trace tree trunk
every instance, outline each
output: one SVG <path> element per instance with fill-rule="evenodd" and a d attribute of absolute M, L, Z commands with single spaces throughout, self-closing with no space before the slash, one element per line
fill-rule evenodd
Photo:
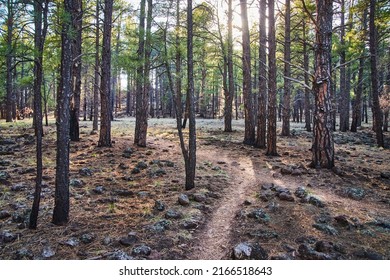
<path fill-rule="evenodd" d="M 356 89 L 355 94 L 355 99 L 353 109 L 352 121 L 351 128 L 351 132 L 357 132 L 357 129 L 359 125 L 360 127 L 362 116 L 362 104 L 363 86 L 364 64 L 365 58 L 364 60 L 363 53 L 364 55 L 364 51 L 363 49 L 362 57 L 359 58 L 359 62 L 358 77 Z M 363 13 L 363 30 L 367 30 L 367 11 L 366 9 Z"/>
<path fill-rule="evenodd" d="M 37 224 L 39 209 L 41 195 L 42 175 L 43 170 L 42 157 L 42 137 L 43 133 L 42 120 L 42 100 L 41 89 L 43 78 L 43 71 L 42 67 L 43 63 L 43 56 L 44 44 L 47 28 L 47 23 L 48 1 L 46 0 L 34 1 L 34 46 L 36 50 L 34 60 L 34 83 L 33 87 L 34 91 L 34 111 L 35 125 L 36 147 L 36 175 L 34 199 L 30 216 L 29 229 L 37 229 Z"/>
<path fill-rule="evenodd" d="M 141 61 L 137 69 L 137 81 L 136 104 L 136 120 L 134 142 L 137 146 L 145 147 L 146 145 L 148 109 L 148 97 L 150 85 L 149 75 L 150 71 L 151 36 L 152 7 L 152 0 L 148 0 L 148 7 L 147 20 L 146 33 L 145 30 L 145 0 L 141 0 L 140 24 L 139 29 L 139 37 L 138 56 L 141 60 Z M 145 32 L 146 34 L 146 41 L 145 38 Z"/>
<path fill-rule="evenodd" d="M 331 103 L 331 57 L 332 35 L 332 21 L 333 13 L 332 0 L 316 0 L 317 17 L 316 24 L 317 28 L 316 33 L 315 56 L 315 74 L 313 88 L 315 100 L 313 134 L 312 153 L 312 161 L 311 166 L 317 168 L 334 168 L 334 145 L 332 128 Z"/>
<path fill-rule="evenodd" d="M 111 74 L 111 39 L 112 17 L 113 0 L 104 0 L 104 15 L 103 34 L 102 57 L 102 68 L 100 96 L 101 102 L 101 121 L 100 134 L 98 146 L 101 147 L 112 147 L 111 138 L 111 113 L 110 98 L 111 92 L 110 88 Z"/>
<path fill-rule="evenodd" d="M 234 94 L 234 90 L 233 55 L 233 13 L 232 0 L 228 0 L 228 31 L 227 54 L 227 77 L 228 89 L 224 91 L 225 95 L 224 121 L 224 127 L 225 125 L 224 132 L 232 132 L 232 107 Z"/>
<path fill-rule="evenodd" d="M 340 107 L 339 105 L 340 111 L 340 131 L 345 132 L 349 129 L 349 92 L 347 92 L 347 82 L 346 67 L 345 62 L 346 64 L 345 35 L 345 0 L 341 0 L 341 15 L 340 26 L 341 30 L 340 39 L 341 50 L 340 55 Z"/>
<path fill-rule="evenodd" d="M 7 25 L 6 48 L 6 122 L 12 122 L 13 120 L 12 111 L 13 113 L 14 94 L 13 75 L 12 71 L 13 67 L 13 55 L 14 51 L 13 49 L 14 41 L 13 43 L 14 17 L 14 6 L 15 4 L 13 0 L 7 0 Z"/>
<path fill-rule="evenodd" d="M 290 0 L 285 0 L 285 29 L 284 52 L 284 80 L 283 103 L 283 110 L 282 129 L 281 136 L 290 136 L 290 109 L 291 83 L 290 79 L 291 73 L 291 65 L 290 67 L 291 59 L 291 49 L 290 28 L 291 30 L 290 23 L 291 14 L 290 7 Z"/>
<path fill-rule="evenodd" d="M 266 148 L 266 129 L 267 107 L 267 79 L 266 75 L 267 71 L 266 58 L 266 46 L 267 42 L 266 27 L 266 0 L 260 0 L 260 4 L 259 11 L 260 15 L 259 26 L 260 35 L 259 48 L 259 78 L 258 113 L 257 132 L 256 147 L 261 148 Z"/>
<path fill-rule="evenodd" d="M 382 126 L 383 124 L 382 115 L 379 102 L 378 76 L 377 69 L 377 29 L 375 24 L 376 4 L 376 0 L 370 0 L 370 21 L 369 32 L 370 36 L 369 41 L 370 59 L 371 65 L 371 77 L 372 99 L 372 104 L 374 128 L 376 135 L 377 145 L 380 147 L 384 147 L 384 140 Z"/>
<path fill-rule="evenodd" d="M 275 0 L 268 0 L 268 13 L 269 23 L 268 40 L 269 48 L 268 61 L 269 65 L 268 82 L 268 119 L 267 142 L 267 150 L 266 155 L 271 156 L 278 156 L 276 143 L 277 141 L 276 122 L 277 124 L 277 103 L 276 96 L 277 92 L 276 69 L 276 49 L 275 26 L 275 17 L 274 12 Z"/>
<path fill-rule="evenodd" d="M 132 116 L 132 86 L 131 88 L 132 84 L 130 72 L 129 70 L 127 73 L 127 83 L 126 100 L 126 115 L 128 116 Z"/>
<path fill-rule="evenodd" d="M 306 85 L 309 85 L 309 56 L 307 44 L 306 39 L 307 41 L 306 34 L 306 20 L 304 20 L 303 23 L 303 52 L 304 58 L 303 56 L 304 62 L 304 80 Z M 305 90 L 305 104 L 304 102 L 305 108 L 305 128 L 307 132 L 311 132 L 311 107 L 310 96 L 311 92 L 309 88 L 305 87 L 304 92 Z"/>
<path fill-rule="evenodd" d="M 72 14 L 72 1 L 64 1 L 64 9 L 65 15 L 70 15 L 65 18 L 62 27 L 62 47 L 60 84 L 57 101 L 57 148 L 56 163 L 55 204 L 53 214 L 53 223 L 57 225 L 63 225 L 67 223 L 69 219 L 69 152 L 70 140 L 69 136 L 70 128 L 70 101 L 72 94 L 72 67 L 73 63 L 72 46 Z"/>
<path fill-rule="evenodd" d="M 100 49 L 99 43 L 100 39 L 100 26 L 99 22 L 100 6 L 100 1 L 96 0 L 96 7 L 95 18 L 96 22 L 95 37 L 95 60 L 94 75 L 93 96 L 93 131 L 97 131 L 98 129 L 99 104 L 99 93 L 100 67 L 100 63 L 99 59 Z"/>
<path fill-rule="evenodd" d="M 255 124 L 253 102 L 252 89 L 251 66 L 250 36 L 248 23 L 247 6 L 247 0 L 240 0 L 241 13 L 242 27 L 242 40 L 243 52 L 242 56 L 243 70 L 243 93 L 244 101 L 245 123 L 245 129 L 244 144 L 251 145 L 255 145 Z"/>
<path fill-rule="evenodd" d="M 82 49 L 82 29 L 83 9 L 81 0 L 73 0 L 73 29 L 75 33 L 75 36 L 73 36 L 73 54 L 74 58 L 73 65 L 73 83 L 74 87 L 73 92 L 73 103 L 71 108 L 72 114 L 71 114 L 70 137 L 71 141 L 80 141 L 79 122 L 81 102 L 81 75 L 82 67 L 81 63 Z"/>
<path fill-rule="evenodd" d="M 186 176 L 186 180 L 185 189 L 189 190 L 195 187 L 195 181 L 196 159 L 196 124 L 195 115 L 194 92 L 194 85 L 193 46 L 193 17 L 192 0 L 187 0 L 187 67 L 188 71 L 187 76 L 188 85 L 187 94 L 189 102 L 188 113 L 189 111 L 189 137 L 188 156 L 188 160 L 185 164 Z"/>

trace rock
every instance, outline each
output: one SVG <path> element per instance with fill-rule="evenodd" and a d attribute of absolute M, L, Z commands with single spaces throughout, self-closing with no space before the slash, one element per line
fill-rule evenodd
<path fill-rule="evenodd" d="M 95 239 L 95 235 L 91 233 L 85 233 L 81 235 L 80 240 L 81 242 L 85 244 L 89 244 L 93 242 Z"/>
<path fill-rule="evenodd" d="M 253 202 L 249 200 L 245 200 L 243 204 L 246 206 L 252 205 L 253 203 Z"/>
<path fill-rule="evenodd" d="M 134 167 L 132 171 L 131 170 L 131 174 L 137 174 L 141 173 L 141 171 L 138 167 Z"/>
<path fill-rule="evenodd" d="M 106 191 L 105 190 L 104 186 L 96 186 L 93 190 L 94 193 L 97 194 L 102 194 Z"/>
<path fill-rule="evenodd" d="M 167 220 L 164 219 L 157 222 L 149 228 L 153 231 L 157 233 L 161 233 L 170 228 L 171 222 Z"/>
<path fill-rule="evenodd" d="M 0 233 L 0 244 L 6 243 L 10 243 L 16 240 L 18 237 L 17 235 L 12 233 L 13 232 L 8 231 L 4 231 Z"/>
<path fill-rule="evenodd" d="M 251 218 L 259 220 L 266 222 L 269 222 L 270 220 L 270 218 L 268 214 L 262 209 L 256 209 L 251 212 L 247 214 L 248 218 Z"/>
<path fill-rule="evenodd" d="M 22 249 L 17 250 L 15 254 L 15 259 L 20 260 L 31 260 L 35 257 L 34 256 L 31 250 L 24 248 L 20 248 Z"/>
<path fill-rule="evenodd" d="M 334 218 L 337 224 L 338 225 L 342 227 L 345 227 L 349 229 L 353 227 L 353 223 L 350 221 L 349 217 L 348 217 L 344 215 L 340 215 L 335 217 Z"/>
<path fill-rule="evenodd" d="M 183 217 L 183 214 L 175 209 L 169 209 L 165 214 L 165 218 L 170 219 L 179 219 Z"/>
<path fill-rule="evenodd" d="M 266 184 L 261 186 L 261 189 L 264 190 L 271 190 L 275 187 L 274 186 L 271 182 L 271 184 Z"/>
<path fill-rule="evenodd" d="M 286 188 L 279 186 L 275 185 L 277 186 L 275 186 L 271 189 L 273 190 L 279 194 L 284 192 L 285 193 L 290 194 L 290 190 Z"/>
<path fill-rule="evenodd" d="M 158 200 L 156 200 L 153 208 L 155 210 L 161 212 L 165 210 L 165 204 L 162 202 Z"/>
<path fill-rule="evenodd" d="M 131 157 L 133 153 L 133 149 L 129 147 L 125 149 L 122 154 L 122 157 L 127 158 L 131 158 Z"/>
<path fill-rule="evenodd" d="M 23 169 L 17 173 L 21 174 L 19 175 L 23 175 L 31 173 L 35 173 L 35 168 L 25 168 L 27 169 Z"/>
<path fill-rule="evenodd" d="M 132 260 L 134 259 L 125 252 L 121 250 L 116 250 L 108 255 L 107 258 L 109 260 Z"/>
<path fill-rule="evenodd" d="M 93 175 L 93 171 L 89 168 L 87 167 L 83 167 L 85 168 L 81 168 L 79 171 L 79 174 L 83 176 L 91 176 Z"/>
<path fill-rule="evenodd" d="M 14 212 L 12 215 L 12 222 L 16 223 L 20 223 L 24 222 L 27 217 L 26 217 L 24 213 Z"/>
<path fill-rule="evenodd" d="M 122 177 L 123 180 L 128 181 L 134 181 L 134 178 L 132 176 L 128 176 L 126 175 Z"/>
<path fill-rule="evenodd" d="M 384 229 L 389 230 L 390 228 L 390 220 L 382 218 L 379 218 L 374 221 L 369 223 L 369 224 L 374 226 L 383 228 Z"/>
<path fill-rule="evenodd" d="M 106 246 L 111 244 L 112 243 L 112 239 L 108 236 L 107 236 L 103 239 L 102 243 L 103 245 L 107 245 Z"/>
<path fill-rule="evenodd" d="M 265 207 L 271 212 L 277 212 L 280 207 L 281 206 L 277 203 L 275 202 L 271 202 Z"/>
<path fill-rule="evenodd" d="M 134 244 L 139 240 L 138 236 L 134 232 L 130 232 L 127 236 L 121 238 L 119 241 L 120 244 L 126 246 L 130 246 Z"/>
<path fill-rule="evenodd" d="M 46 246 L 46 248 L 45 246 L 42 252 L 42 257 L 46 259 L 54 256 L 56 253 L 50 246 Z"/>
<path fill-rule="evenodd" d="M 280 255 L 272 256 L 271 255 L 270 260 L 293 260 L 294 258 L 288 254 L 278 254 Z"/>
<path fill-rule="evenodd" d="M 130 169 L 128 168 L 130 167 L 125 164 L 124 163 L 120 163 L 118 167 L 123 170 L 125 170 Z"/>
<path fill-rule="evenodd" d="M 189 219 L 184 221 L 181 223 L 181 226 L 185 229 L 189 230 L 196 229 L 199 225 L 198 226 L 198 221 L 193 219 Z"/>
<path fill-rule="evenodd" d="M 161 177 L 167 174 L 165 170 L 161 168 L 160 168 L 156 170 L 150 170 L 148 173 L 150 178 Z"/>
<path fill-rule="evenodd" d="M 84 186 L 85 184 L 83 180 L 77 179 L 71 179 L 70 182 L 70 186 L 77 188 L 80 188 Z"/>
<path fill-rule="evenodd" d="M 150 247 L 143 244 L 139 246 L 133 248 L 132 253 L 133 255 L 138 256 L 149 256 L 152 250 Z"/>
<path fill-rule="evenodd" d="M 385 258 L 385 257 L 381 255 L 381 254 L 371 250 L 360 250 L 356 252 L 355 251 L 354 255 L 359 258 L 363 259 L 374 260 L 384 260 Z"/>
<path fill-rule="evenodd" d="M 344 189 L 339 192 L 341 196 L 351 198 L 349 199 L 357 200 L 361 200 L 365 197 L 366 193 L 365 193 L 364 189 L 360 188 L 355 188 L 349 187 Z"/>
<path fill-rule="evenodd" d="M 299 176 L 303 174 L 303 171 L 299 169 L 293 169 L 291 173 L 292 176 Z"/>
<path fill-rule="evenodd" d="M 10 187 L 10 190 L 14 192 L 20 192 L 24 190 L 25 190 L 26 186 L 24 183 L 19 183 Z"/>
<path fill-rule="evenodd" d="M 8 180 L 12 177 L 7 173 L 9 172 L 4 171 L 0 171 L 0 183 L 3 184 L 8 184 Z"/>
<path fill-rule="evenodd" d="M 268 255 L 266 251 L 258 244 L 257 243 L 253 244 L 245 242 L 244 243 L 240 243 L 233 248 L 232 258 L 236 260 L 264 260 L 268 259 Z"/>
<path fill-rule="evenodd" d="M 261 191 L 259 195 L 259 197 L 262 201 L 267 202 L 272 199 L 275 195 L 275 193 L 271 190 L 264 190 L 266 191 Z"/>
<path fill-rule="evenodd" d="M 134 192 L 133 191 L 125 190 L 119 190 L 115 191 L 115 193 L 117 196 L 124 197 L 130 197 L 134 195 Z"/>
<path fill-rule="evenodd" d="M 8 211 L 4 210 L 3 210 L 1 211 L 0 212 L 0 220 L 6 219 L 10 217 L 11 217 L 11 215 Z"/>
<path fill-rule="evenodd" d="M 390 179 L 390 172 L 381 172 L 380 175 L 380 177 L 386 179 Z"/>
<path fill-rule="evenodd" d="M 280 200 L 284 201 L 288 201 L 293 202 L 295 201 L 294 197 L 290 194 L 286 192 L 280 192 L 278 196 Z"/>
<path fill-rule="evenodd" d="M 308 193 L 304 187 L 300 186 L 299 186 L 294 193 L 296 197 L 297 196 L 299 198 L 305 198 L 308 194 Z"/>
<path fill-rule="evenodd" d="M 315 223 L 317 224 L 313 224 L 313 227 L 329 235 L 338 235 L 338 231 L 333 227 L 329 225 L 325 224 Z"/>
<path fill-rule="evenodd" d="M 247 234 L 252 237 L 256 237 L 260 239 L 266 240 L 275 239 L 273 238 L 278 238 L 279 236 L 276 232 L 272 231 L 262 230 L 256 230 L 258 231 L 250 232 Z"/>
<path fill-rule="evenodd" d="M 7 166 L 11 165 L 11 162 L 6 160 L 0 160 L 0 166 L 4 166 L 2 167 Z"/>
<path fill-rule="evenodd" d="M 77 238 L 73 237 L 70 238 L 64 242 L 63 243 L 63 244 L 71 247 L 75 247 L 79 245 L 79 240 Z"/>
<path fill-rule="evenodd" d="M 207 198 L 205 194 L 201 193 L 197 193 L 193 194 L 193 199 L 197 202 L 205 202 Z"/>
<path fill-rule="evenodd" d="M 281 174 L 284 175 L 288 175 L 292 174 L 292 169 L 287 167 L 282 167 L 280 171 Z"/>
<path fill-rule="evenodd" d="M 149 192 L 145 191 L 141 191 L 136 194 L 141 198 L 147 198 L 151 196 L 151 194 Z"/>
<path fill-rule="evenodd" d="M 146 162 L 142 161 L 141 161 L 137 163 L 136 167 L 140 169 L 141 170 L 147 169 L 148 166 Z"/>
<path fill-rule="evenodd" d="M 310 196 L 308 200 L 309 203 L 317 207 L 321 208 L 325 207 L 325 204 L 319 199 L 313 196 Z"/>
<path fill-rule="evenodd" d="M 301 244 L 298 249 L 299 256 L 301 259 L 308 260 L 330 260 L 333 258 L 329 255 L 321 252 L 318 252 L 314 250 L 309 246 L 306 244 Z"/>
<path fill-rule="evenodd" d="M 295 241 L 296 243 L 301 244 L 314 244 L 318 241 L 317 240 L 315 237 L 311 236 L 301 236 L 303 237 L 298 237 Z"/>
<path fill-rule="evenodd" d="M 319 252 L 326 253 L 331 253 L 333 250 L 334 246 L 332 242 L 324 241 L 317 241 L 315 245 L 315 250 Z"/>
<path fill-rule="evenodd" d="M 188 196 L 184 194 L 180 194 L 178 198 L 178 203 L 183 206 L 188 206 L 190 203 Z"/>

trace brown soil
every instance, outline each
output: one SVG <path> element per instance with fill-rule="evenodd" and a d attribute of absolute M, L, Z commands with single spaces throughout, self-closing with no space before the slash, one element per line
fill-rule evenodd
<path fill-rule="evenodd" d="M 184 192 L 184 165 L 178 143 L 174 120 L 155 119 L 149 120 L 148 148 L 133 147 L 134 118 L 124 118 L 114 122 L 112 131 L 114 143 L 112 148 L 100 148 L 96 146 L 98 135 L 90 135 L 91 126 L 89 122 L 81 122 L 81 142 L 71 144 L 71 179 L 80 179 L 85 183 L 79 187 L 71 187 L 71 206 L 70 221 L 67 226 L 59 227 L 51 224 L 55 171 L 55 125 L 45 128 L 44 147 L 44 188 L 37 231 L 27 229 L 23 220 L 31 206 L 34 185 L 35 149 L 29 138 L 33 132 L 29 120 L 10 125 L 0 122 L 0 140 L 11 139 L 11 143 L 0 145 L 1 159 L 0 171 L 9 173 L 10 178 L 0 183 L 0 211 L 7 211 L 11 216 L 0 220 L 0 235 L 7 231 L 17 236 L 16 241 L 4 243 L 0 238 L 0 259 L 14 259 L 20 257 L 20 249 L 27 249 L 30 253 L 26 258 L 40 259 L 45 248 L 49 247 L 56 253 L 50 259 L 106 259 L 119 250 L 135 258 L 158 259 L 230 259 L 233 246 L 241 242 L 257 243 L 266 250 L 270 258 L 310 258 L 298 250 L 304 243 L 314 248 L 318 242 L 329 242 L 337 251 L 325 251 L 330 257 L 348 259 L 390 258 L 390 197 L 389 193 L 390 181 L 385 175 L 390 172 L 390 150 L 377 149 L 374 144 L 374 134 L 367 128 L 355 133 L 336 133 L 336 171 L 306 169 L 310 159 L 311 134 L 303 131 L 301 124 L 293 125 L 293 137 L 277 139 L 280 157 L 265 157 L 263 151 L 241 144 L 243 133 L 243 122 L 234 123 L 236 131 L 228 134 L 222 132 L 222 120 L 198 120 L 198 143 L 196 189 Z M 269 190 L 270 198 L 262 199 L 263 188 L 272 185 L 290 190 L 293 201 L 280 200 L 275 190 Z M 300 185 L 308 194 L 321 200 L 325 205 L 321 208 L 302 200 L 293 194 Z M 152 250 L 150 255 L 137 255 L 132 249 L 142 244 L 149 246 Z M 266 220 L 249 218 L 248 214 L 257 209 L 262 209 L 268 215 Z M 130 232 L 136 233 L 137 241 L 133 244 L 124 245 L 119 241 Z M 314 224 L 329 225 L 338 232 L 334 235 L 330 235 L 313 227 Z M 177 199 L 180 194 L 187 194 L 191 200 L 189 207 L 179 205 Z M 178 219 L 164 217 L 168 209 L 174 209 L 182 214 Z M 147 168 L 134 175 L 132 171 L 140 161 L 147 163 Z M 347 194 L 351 188 L 365 193 L 362 198 Z M 93 171 L 93 176 L 82 176 L 79 171 L 86 167 Z M 155 210 L 156 201 L 162 201 L 165 205 L 164 211 Z M 345 215 L 348 226 L 341 224 L 334 217 Z M 123 156 L 123 152 L 129 147 L 134 151 L 129 158 Z M 96 186 L 104 186 L 103 194 L 97 194 L 94 190 Z M 78 245 L 72 246 L 65 244 L 71 238 L 78 241 Z M 93 240 L 82 243 L 85 235 L 91 235 Z M 20 182 L 23 186 L 20 191 L 11 191 Z M 160 223 L 166 224 L 166 228 L 157 227 Z"/>

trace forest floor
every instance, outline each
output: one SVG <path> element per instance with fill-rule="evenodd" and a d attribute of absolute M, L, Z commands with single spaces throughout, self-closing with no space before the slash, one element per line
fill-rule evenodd
<path fill-rule="evenodd" d="M 26 228 L 34 191 L 35 169 L 35 147 L 31 119 L 10 124 L 0 121 L 0 259 L 240 259 L 390 259 L 390 150 L 375 147 L 374 133 L 366 126 L 357 133 L 335 133 L 336 167 L 332 170 L 316 170 L 307 167 L 310 162 L 311 133 L 305 132 L 302 124 L 292 124 L 292 137 L 278 137 L 278 157 L 266 157 L 264 151 L 242 144 L 243 132 L 243 121 L 234 121 L 234 133 L 223 133 L 223 120 L 197 120 L 197 164 L 196 189 L 184 191 L 184 163 L 179 146 L 175 121 L 171 119 L 150 119 L 147 148 L 133 146 L 134 118 L 120 118 L 112 123 L 113 148 L 97 148 L 98 135 L 91 133 L 91 122 L 80 122 L 81 141 L 71 143 L 70 182 L 70 220 L 67 226 L 56 226 L 51 223 L 54 200 L 56 154 L 55 141 L 56 133 L 54 124 L 44 128 L 44 179 L 40 212 L 37 231 Z M 385 133 L 386 142 L 390 145 L 390 133 Z"/>

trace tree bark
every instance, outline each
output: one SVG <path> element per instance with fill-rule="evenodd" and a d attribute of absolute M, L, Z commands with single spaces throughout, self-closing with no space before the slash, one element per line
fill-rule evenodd
<path fill-rule="evenodd" d="M 46 0 L 34 1 L 34 46 L 36 50 L 34 60 L 34 83 L 33 87 L 34 91 L 34 111 L 35 125 L 36 147 L 36 175 L 34 199 L 30 216 L 29 229 L 36 229 L 37 225 L 40 201 L 41 194 L 42 176 L 43 169 L 42 158 L 42 137 L 43 133 L 42 120 L 42 98 L 41 89 L 43 78 L 43 71 L 42 67 L 43 63 L 43 58 L 44 42 L 46 37 L 47 25 L 48 1 Z"/>
<path fill-rule="evenodd" d="M 282 129 L 281 136 L 290 136 L 290 115 L 291 83 L 290 79 L 291 73 L 291 65 L 290 67 L 291 59 L 291 30 L 291 26 L 290 22 L 291 22 L 290 0 L 285 0 L 285 29 L 284 52 L 284 80 L 283 103 L 283 112 L 282 125 Z"/>
<path fill-rule="evenodd" d="M 266 52 L 267 37 L 266 32 L 266 0 L 260 0 L 259 15 L 260 13 L 259 26 L 260 35 L 259 48 L 259 82 L 258 109 L 257 132 L 257 137 L 255 146 L 259 148 L 266 148 L 266 129 L 267 107 L 267 79 L 266 75 L 267 71 Z"/>
<path fill-rule="evenodd" d="M 345 0 L 341 0 L 341 15 L 340 26 L 341 30 L 340 35 L 340 43 L 341 47 L 340 56 L 340 104 L 339 108 L 340 114 L 340 132 L 346 132 L 349 127 L 349 92 L 347 92 L 347 81 L 346 68 L 345 61 L 346 63 L 345 28 Z"/>
<path fill-rule="evenodd" d="M 73 83 L 74 87 L 73 92 L 73 103 L 71 108 L 72 112 L 71 117 L 70 133 L 70 137 L 71 141 L 80 141 L 79 122 L 81 102 L 81 84 L 82 58 L 82 29 L 83 9 L 81 0 L 73 0 L 73 29 L 75 33 L 75 36 L 73 36 L 73 54 L 74 58 L 73 65 Z"/>
<path fill-rule="evenodd" d="M 377 30 L 375 22 L 376 6 L 376 0 L 370 0 L 370 12 L 369 23 L 370 21 L 369 32 L 370 37 L 369 40 L 370 59 L 371 65 L 371 78 L 372 100 L 373 120 L 374 124 L 374 128 L 376 135 L 377 145 L 380 147 L 384 147 L 384 140 L 382 126 L 383 124 L 382 115 L 379 102 L 378 76 L 377 67 Z"/>
<path fill-rule="evenodd" d="M 95 37 L 95 61 L 94 74 L 93 97 L 93 131 L 97 131 L 98 129 L 99 104 L 99 94 L 100 66 L 100 58 L 99 60 L 100 48 L 99 44 L 100 38 L 100 26 L 99 22 L 100 22 L 99 16 L 100 12 L 100 0 L 96 0 L 96 7 L 95 18 L 96 22 Z"/>
<path fill-rule="evenodd" d="M 55 204 L 53 214 L 53 223 L 57 225 L 63 225 L 67 223 L 69 219 L 69 152 L 70 140 L 69 136 L 70 128 L 70 101 L 72 94 L 72 68 L 73 62 L 71 33 L 73 2 L 64 0 L 64 10 L 65 14 L 70 16 L 65 17 L 62 27 L 62 43 L 61 66 L 60 84 L 57 101 L 57 144 L 56 167 L 56 177 L 55 200 Z"/>
<path fill-rule="evenodd" d="M 186 180 L 185 189 L 189 190 L 195 187 L 195 181 L 196 159 L 196 124 L 195 115 L 194 92 L 194 85 L 193 46 L 193 17 L 192 0 L 187 0 L 187 70 L 187 77 L 188 85 L 187 94 L 189 102 L 188 113 L 189 111 L 189 137 L 188 156 L 188 160 L 185 165 L 186 173 Z"/>
<path fill-rule="evenodd" d="M 331 108 L 331 58 L 332 36 L 332 21 L 333 13 L 332 0 L 317 0 L 316 5 L 317 14 L 316 25 L 315 65 L 315 79 L 313 85 L 313 89 L 315 97 L 314 120 L 313 130 L 312 159 L 311 166 L 317 168 L 334 168 L 334 143 L 333 138 Z"/>
<path fill-rule="evenodd" d="M 245 125 L 245 129 L 244 144 L 251 145 L 255 145 L 255 124 L 254 113 L 253 100 L 252 89 L 251 66 L 250 36 L 249 31 L 247 9 L 247 0 L 240 0 L 241 13 L 242 27 L 242 40 L 243 52 L 242 56 L 243 70 L 243 89 L 244 105 Z"/>
<path fill-rule="evenodd" d="M 277 92 L 276 71 L 276 58 L 275 17 L 274 11 L 275 1 L 273 0 L 268 0 L 268 16 L 269 20 L 268 22 L 269 26 L 268 35 L 269 52 L 268 57 L 269 68 L 268 79 L 268 118 L 267 141 L 267 150 L 266 155 L 271 156 L 278 156 L 276 143 L 277 141 L 276 122 L 277 124 L 277 103 L 276 96 Z"/>
<path fill-rule="evenodd" d="M 145 147 L 146 145 L 148 109 L 148 105 L 149 97 L 148 99 L 150 84 L 149 78 L 150 68 L 151 39 L 152 2 L 151 0 L 148 0 L 147 25 L 145 31 L 145 7 L 146 5 L 145 0 L 141 0 L 140 22 L 139 31 L 138 54 L 140 61 L 137 71 L 137 80 L 136 103 L 136 120 L 134 142 L 137 146 Z"/>
<path fill-rule="evenodd" d="M 7 0 L 7 25 L 6 48 L 6 122 L 13 122 L 13 114 L 14 94 L 13 75 L 12 71 L 13 67 L 13 58 L 14 52 L 13 47 L 14 41 L 13 43 L 14 17 L 14 6 L 15 4 L 13 0 Z"/>
<path fill-rule="evenodd" d="M 306 39 L 307 41 L 306 34 L 306 20 L 304 20 L 303 23 L 303 52 L 304 58 L 303 56 L 304 62 L 304 80 L 306 85 L 309 85 L 309 56 L 307 44 Z M 304 92 L 305 90 L 305 128 L 307 132 L 311 132 L 311 107 L 310 96 L 311 92 L 309 88 L 305 87 Z"/>
<path fill-rule="evenodd" d="M 225 124 L 224 131 L 227 132 L 232 132 L 232 108 L 234 93 L 234 87 L 233 52 L 233 7 L 232 0 L 228 0 L 228 31 L 227 54 L 227 77 L 228 89 L 224 91 L 225 95 L 224 121 L 224 126 Z"/>
<path fill-rule="evenodd" d="M 351 132 L 357 132 L 357 128 L 361 125 L 362 113 L 362 104 L 363 86 L 364 64 L 365 60 L 363 56 L 364 52 L 364 47 L 363 50 L 362 57 L 359 58 L 359 63 L 358 76 L 356 89 L 355 94 L 355 99 L 353 109 L 352 121 L 351 128 Z M 366 9 L 363 13 L 363 23 L 362 30 L 364 33 L 367 28 L 367 11 Z"/>
<path fill-rule="evenodd" d="M 101 121 L 100 134 L 98 146 L 101 147 L 112 147 L 111 138 L 111 112 L 110 99 L 111 91 L 110 87 L 111 75 L 111 38 L 112 20 L 112 16 L 113 0 L 104 0 L 104 12 L 103 37 L 102 54 L 102 68 L 100 96 L 101 102 Z"/>

